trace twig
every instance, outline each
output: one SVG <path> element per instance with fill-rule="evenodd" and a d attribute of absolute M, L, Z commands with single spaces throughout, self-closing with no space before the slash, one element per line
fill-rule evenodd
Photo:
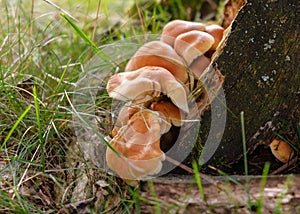
<path fill-rule="evenodd" d="M 40 145 L 39 144 L 34 154 L 33 155 L 33 156 L 30 161 L 30 162 L 27 166 L 18 184 L 17 185 L 17 190 L 19 190 L 20 186 L 21 186 L 26 175 L 28 171 L 30 166 L 31 166 L 31 161 L 32 163 L 36 155 L 39 150 Z M 15 198 L 16 194 L 14 193 L 12 197 L 13 200 Z"/>
<path fill-rule="evenodd" d="M 144 36 L 147 36 L 145 35 L 146 33 L 146 28 L 145 27 L 143 15 L 141 10 L 138 4 L 138 1 L 136 0 L 135 2 L 138 14 L 142 29 L 144 33 Z"/>
<path fill-rule="evenodd" d="M 3 48 L 6 44 L 9 38 L 9 36 L 6 36 L 3 41 L 0 47 L 0 52 L 1 52 Z"/>
<path fill-rule="evenodd" d="M 98 0 L 98 3 L 96 15 L 94 25 L 93 27 L 92 40 L 94 42 L 95 35 L 96 33 L 97 25 L 99 17 L 100 8 L 101 2 L 101 0 Z"/>
<path fill-rule="evenodd" d="M 34 0 L 32 0 L 31 5 L 31 11 L 30 20 L 29 35 L 32 36 L 32 35 L 33 31 L 32 33 L 33 29 L 33 21 L 34 7 Z"/>
<path fill-rule="evenodd" d="M 73 21 L 77 22 L 79 21 L 68 12 L 60 7 L 49 0 L 42 0 L 49 4 L 53 6 L 61 12 L 70 17 Z"/>
<path fill-rule="evenodd" d="M 93 198 L 90 198 L 80 201 L 72 203 L 66 204 L 63 206 L 66 208 L 77 207 L 82 204 L 87 204 L 91 202 L 95 199 L 95 197 L 91 197 Z"/>
<path fill-rule="evenodd" d="M 271 173 L 270 174 L 270 175 L 274 175 L 278 174 L 289 167 L 291 165 L 296 163 L 298 159 L 296 156 L 294 159 L 293 157 L 293 159 L 282 166 L 275 170 Z"/>

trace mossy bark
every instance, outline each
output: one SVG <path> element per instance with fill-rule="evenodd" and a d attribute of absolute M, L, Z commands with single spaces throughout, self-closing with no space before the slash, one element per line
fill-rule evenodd
<path fill-rule="evenodd" d="M 221 52 L 216 58 L 215 62 L 221 72 L 225 77 L 224 85 L 223 87 L 225 94 L 227 106 L 227 117 L 225 129 L 221 141 L 221 143 L 214 155 L 208 163 L 219 166 L 230 164 L 238 160 L 243 154 L 242 137 L 240 113 L 244 111 L 245 131 L 248 151 L 252 151 L 258 145 L 262 143 L 267 145 L 278 133 L 295 143 L 300 142 L 293 137 L 297 136 L 297 127 L 299 123 L 300 69 L 299 63 L 300 45 L 300 14 L 299 0 L 292 0 L 288 1 L 278 0 L 249 0 L 240 11 L 236 18 L 231 25 L 231 31 Z M 203 123 L 201 129 L 202 137 L 202 142 L 204 142 L 210 127 L 209 112 L 203 115 Z"/>

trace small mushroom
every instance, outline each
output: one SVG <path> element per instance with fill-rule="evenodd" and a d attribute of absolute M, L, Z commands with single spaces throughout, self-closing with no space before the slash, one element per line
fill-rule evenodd
<path fill-rule="evenodd" d="M 175 51 L 181 56 L 182 56 L 187 63 L 188 66 L 190 66 L 194 60 L 198 57 L 202 55 L 209 50 L 210 50 L 215 41 L 213 36 L 208 33 L 194 30 L 195 31 L 191 31 L 181 34 L 176 38 L 174 46 Z"/>
<path fill-rule="evenodd" d="M 140 68 L 147 66 L 157 66 L 162 67 L 166 69 L 179 81 L 183 83 L 187 82 L 189 77 L 188 72 L 183 60 L 175 51 L 172 47 L 160 41 L 152 41 L 145 44 L 140 48 L 137 51 L 134 55 L 128 62 L 125 68 L 125 71 L 134 71 Z"/>
<path fill-rule="evenodd" d="M 195 30 L 200 31 L 204 31 L 205 29 L 205 25 L 201 23 L 188 21 L 180 20 L 173 20 L 164 26 L 161 37 L 161 41 L 162 41 L 170 45 L 170 46 L 174 46 L 175 38 L 181 34 L 184 33 Z"/>
<path fill-rule="evenodd" d="M 278 139 L 274 139 L 271 143 L 270 145 L 270 149 L 271 149 L 273 155 L 280 161 L 284 163 L 286 163 L 291 159 L 294 154 L 294 152 L 292 148 L 291 148 L 289 144 L 284 141 Z"/>
<path fill-rule="evenodd" d="M 106 159 L 108 167 L 118 174 L 123 180 L 130 184 L 134 184 L 134 180 L 142 179 L 144 176 L 156 174 L 161 170 L 162 164 L 161 162 L 166 158 L 160 147 L 160 134 L 161 130 L 160 125 L 161 120 L 157 114 L 148 110 L 141 110 L 135 114 L 129 119 L 128 123 L 119 130 L 117 134 L 109 143 L 110 145 L 115 151 L 108 147 L 106 151 Z"/>
<path fill-rule="evenodd" d="M 166 101 L 158 101 L 151 103 L 151 104 L 149 108 L 151 110 L 156 111 L 163 115 L 169 123 L 174 125 L 175 126 L 181 126 L 182 124 L 182 116 L 179 109 L 173 103 Z"/>
<path fill-rule="evenodd" d="M 123 101 L 144 99 L 147 97 L 148 100 L 158 97 L 163 93 L 169 97 L 176 106 L 188 114 L 189 110 L 187 100 L 187 96 L 185 88 L 181 83 L 176 80 L 174 76 L 167 70 L 161 67 L 150 66 L 146 66 L 139 69 L 135 71 L 118 73 L 110 77 L 107 86 L 107 90 L 110 97 Z"/>
<path fill-rule="evenodd" d="M 211 48 L 211 50 L 216 50 L 223 37 L 224 28 L 220 26 L 215 24 L 212 24 L 205 27 L 205 32 L 206 32 L 213 36 L 215 41 Z"/>

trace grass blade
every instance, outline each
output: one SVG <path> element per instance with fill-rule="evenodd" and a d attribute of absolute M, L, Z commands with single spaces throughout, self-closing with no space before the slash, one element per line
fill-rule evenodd
<path fill-rule="evenodd" d="M 63 71 L 58 83 L 55 89 L 55 93 L 53 94 L 57 94 L 56 93 L 61 85 L 61 84 L 63 81 L 63 79 L 67 70 L 68 70 L 71 60 L 70 58 L 69 60 Z"/>
<path fill-rule="evenodd" d="M 61 15 L 72 27 L 79 36 L 85 41 L 87 45 L 91 46 L 93 50 L 96 53 L 106 62 L 113 66 L 116 66 L 116 63 L 112 60 L 111 60 L 109 56 L 108 56 L 100 50 L 94 42 L 78 27 L 69 17 L 64 14 L 61 14 Z"/>
<path fill-rule="evenodd" d="M 22 120 L 27 114 L 31 108 L 31 104 L 30 106 L 28 106 L 18 119 L 13 126 L 9 132 L 4 140 L 4 141 L 1 146 L 0 149 L 1 152 L 2 150 L 5 146 L 12 134 Z"/>
<path fill-rule="evenodd" d="M 204 192 L 202 183 L 199 173 L 198 167 L 196 162 L 194 161 L 193 160 L 192 165 L 194 171 L 194 175 L 198 188 L 203 200 L 206 202 L 206 198 Z"/>
<path fill-rule="evenodd" d="M 87 121 L 81 116 L 80 112 L 77 112 L 76 108 L 73 105 L 71 101 L 66 92 L 65 90 L 65 95 L 72 109 L 72 114 L 76 115 L 76 117 L 77 117 L 79 121 L 83 122 L 83 124 L 87 125 L 87 127 L 91 129 L 99 138 L 103 142 L 107 145 L 107 147 L 111 149 L 113 152 L 119 156 L 120 155 L 118 151 L 115 150 L 105 138 L 102 134 L 100 134 L 98 130 L 97 130 Z"/>
<path fill-rule="evenodd" d="M 292 174 L 290 174 L 287 178 L 284 184 L 283 190 L 282 191 L 280 195 L 277 199 L 276 206 L 274 212 L 274 214 L 281 214 L 282 212 L 282 208 L 283 200 L 286 195 L 288 192 L 288 191 L 291 187 L 293 179 L 294 178 Z"/>
<path fill-rule="evenodd" d="M 244 113 L 243 110 L 240 114 L 241 123 L 242 139 L 243 147 L 244 161 L 244 165 L 245 179 L 246 183 L 245 185 L 247 196 L 247 202 L 250 210 L 251 206 L 250 194 L 249 181 L 248 165 L 247 156 L 247 149 L 246 142 L 245 125 L 244 117 Z"/>
<path fill-rule="evenodd" d="M 154 205 L 155 213 L 160 214 L 162 213 L 162 211 L 160 207 L 159 203 L 157 199 L 157 197 L 154 186 L 153 182 L 150 180 L 148 182 L 148 186 L 151 194 L 155 201 Z"/>
<path fill-rule="evenodd" d="M 95 49 L 97 49 L 97 47 L 91 39 L 76 25 L 67 15 L 63 14 L 60 15 L 73 27 L 73 28 L 76 32 L 87 44 Z"/>
<path fill-rule="evenodd" d="M 33 87 L 34 102 L 36 117 L 38 129 L 38 134 L 40 142 L 41 148 L 41 159 L 42 169 L 44 173 L 45 171 L 45 155 L 44 146 L 44 142 L 42 134 L 42 128 L 41 124 L 39 107 L 37 95 L 36 86 Z"/>
<path fill-rule="evenodd" d="M 260 194 L 259 192 L 260 196 L 257 204 L 257 213 L 260 214 L 262 213 L 263 203 L 264 195 L 264 191 L 266 184 L 269 171 L 270 167 L 270 163 L 268 162 L 266 162 L 264 167 L 261 181 L 260 186 Z"/>

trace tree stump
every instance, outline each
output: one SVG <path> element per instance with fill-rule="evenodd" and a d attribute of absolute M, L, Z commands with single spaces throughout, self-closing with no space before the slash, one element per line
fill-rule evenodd
<path fill-rule="evenodd" d="M 260 144 L 268 145 L 277 134 L 300 146 L 297 136 L 297 127 L 299 123 L 300 71 L 299 61 L 300 47 L 300 9 L 298 0 L 283 1 L 279 0 L 249 0 L 240 11 L 231 25 L 231 30 L 219 53 L 215 58 L 214 63 L 225 77 L 223 89 L 226 97 L 227 118 L 224 133 L 219 147 L 207 164 L 212 164 L 220 168 L 233 163 L 242 157 L 243 152 L 240 112 L 244 112 L 245 130 L 248 152 L 252 151 Z M 201 141 L 204 142 L 208 135 L 210 127 L 210 111 L 204 114 L 201 127 Z M 218 98 L 213 101 L 218 103 Z"/>

